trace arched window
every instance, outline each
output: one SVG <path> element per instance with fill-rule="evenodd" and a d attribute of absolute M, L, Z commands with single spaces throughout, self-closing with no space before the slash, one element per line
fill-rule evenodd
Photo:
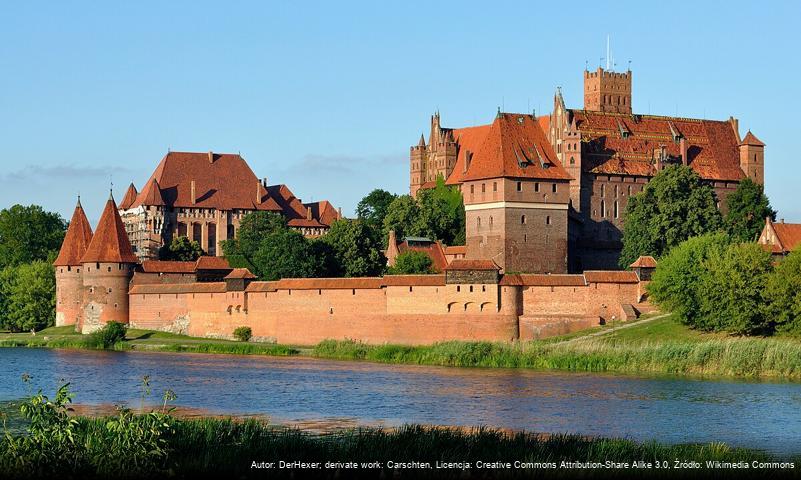
<path fill-rule="evenodd" d="M 526 224 L 526 215 L 522 215 L 521 218 L 521 224 Z"/>
<path fill-rule="evenodd" d="M 575 163 L 575 159 L 571 155 L 569 163 L 572 165 L 576 164 Z"/>
<path fill-rule="evenodd" d="M 632 189 L 630 185 L 627 188 L 627 195 L 630 196 L 632 191 Z"/>

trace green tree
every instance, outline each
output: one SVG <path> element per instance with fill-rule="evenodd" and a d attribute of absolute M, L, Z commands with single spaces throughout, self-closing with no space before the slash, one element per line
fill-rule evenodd
<path fill-rule="evenodd" d="M 705 263 L 711 254 L 717 254 L 728 246 L 730 241 L 727 235 L 720 233 L 715 233 L 691 238 L 674 247 L 660 259 L 651 281 L 647 288 L 650 298 L 665 311 L 670 311 L 678 315 L 682 322 L 693 327 L 700 327 L 700 304 L 704 293 L 701 287 L 701 280 L 705 273 Z"/>
<path fill-rule="evenodd" d="M 284 229 L 273 233 L 262 239 L 256 252 L 253 256 L 252 263 L 256 269 L 255 274 L 263 280 L 277 280 L 281 278 L 306 278 L 320 276 L 322 270 L 319 258 L 314 257 L 315 250 L 310 243 L 301 233 L 294 230 Z"/>
<path fill-rule="evenodd" d="M 185 236 L 180 236 L 172 239 L 171 244 L 162 246 L 159 250 L 159 257 L 161 260 L 184 261 L 194 261 L 204 254 L 199 242 L 191 240 Z"/>
<path fill-rule="evenodd" d="M 701 292 L 700 315 L 703 321 L 699 325 L 702 329 L 727 332 L 740 335 L 749 335 L 770 333 L 770 323 L 766 321 L 764 314 L 764 291 L 772 267 L 770 254 L 764 251 L 761 246 L 754 243 L 731 244 L 725 249 L 712 253 L 705 263 L 706 269 L 701 281 Z"/>
<path fill-rule="evenodd" d="M 45 260 L 49 258 L 53 258 L 60 248 L 65 234 L 67 224 L 61 216 L 55 213 L 45 211 L 38 205 L 27 206 L 15 205 L 9 208 L 0 210 L 0 268 L 19 265 L 37 260 Z"/>
<path fill-rule="evenodd" d="M 435 273 L 432 260 L 426 253 L 418 251 L 410 250 L 399 254 L 396 258 L 395 265 L 389 268 L 389 274 L 424 274 Z"/>
<path fill-rule="evenodd" d="M 403 238 L 407 236 L 413 236 L 418 235 L 417 229 L 419 215 L 419 207 L 415 199 L 408 195 L 400 195 L 388 207 L 384 222 L 383 236 L 387 239 L 389 231 L 394 230 L 398 238 Z"/>
<path fill-rule="evenodd" d="M 763 228 L 766 216 L 775 221 L 776 213 L 770 205 L 769 200 L 764 193 L 763 186 L 755 183 L 749 177 L 740 182 L 735 191 L 730 193 L 726 199 L 727 211 L 725 219 L 725 225 L 731 237 L 744 241 L 755 241 L 758 237 Z"/>
<path fill-rule="evenodd" d="M 361 220 L 354 220 L 342 219 L 334 222 L 328 232 L 320 240 L 330 246 L 339 267 L 338 275 L 347 277 L 370 276 L 380 275 L 384 271 L 386 264 L 386 258 L 382 251 L 382 243 L 377 232 L 367 223 Z"/>
<path fill-rule="evenodd" d="M 384 219 L 387 213 L 389 206 L 397 196 L 383 189 L 375 189 L 357 203 L 356 212 L 357 218 L 361 219 L 377 230 L 383 229 Z"/>
<path fill-rule="evenodd" d="M 0 277 L 0 295 L 3 312 L 0 312 L 4 328 L 17 332 L 42 329 L 53 325 L 55 320 L 55 274 L 53 266 L 47 261 L 37 260 L 32 262 L 4 269 Z"/>
<path fill-rule="evenodd" d="M 700 177 L 689 167 L 680 165 L 670 165 L 660 172 L 646 185 L 642 192 L 629 198 L 624 215 L 625 225 L 622 250 L 619 263 L 624 269 L 641 255 L 660 256 L 674 246 L 694 236 L 716 231 L 722 226 L 722 218 L 716 207 L 716 198 L 712 188 L 702 182 Z"/>
<path fill-rule="evenodd" d="M 765 316 L 777 331 L 792 333 L 796 335 L 801 335 L 801 246 L 799 246 L 779 264 L 768 278 L 765 293 L 766 304 L 765 309 Z"/>

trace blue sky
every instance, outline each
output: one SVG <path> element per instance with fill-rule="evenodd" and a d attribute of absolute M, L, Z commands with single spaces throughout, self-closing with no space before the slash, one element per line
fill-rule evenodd
<path fill-rule="evenodd" d="M 118 200 L 131 180 L 140 188 L 167 150 L 241 152 L 259 177 L 287 185 L 304 201 L 329 199 L 350 215 L 359 199 L 376 186 L 398 193 L 408 190 L 408 150 L 428 128 L 429 115 L 438 108 L 445 126 L 457 127 L 490 122 L 499 105 L 506 111 L 549 111 L 556 86 L 561 86 L 568 106 L 581 107 L 584 62 L 594 69 L 605 52 L 607 33 L 620 71 L 630 62 L 634 75 L 633 105 L 636 112 L 726 119 L 731 115 L 739 118 L 742 132 L 749 128 L 766 143 L 766 190 L 780 217 L 801 222 L 797 152 L 801 125 L 795 114 L 801 111 L 798 22 L 801 18 L 800 2 L 418 2 L 161 2 L 6 2 L 0 8 L 0 147 L 0 205 L 38 203 L 69 218 L 78 191 L 93 225 L 102 209 L 111 175 Z"/>

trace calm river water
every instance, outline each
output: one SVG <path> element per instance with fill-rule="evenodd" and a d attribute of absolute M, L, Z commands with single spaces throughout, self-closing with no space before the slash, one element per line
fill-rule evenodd
<path fill-rule="evenodd" d="M 483 425 L 540 432 L 563 432 L 597 436 L 610 436 L 670 443 L 719 441 L 738 446 L 764 449 L 778 454 L 801 454 L 801 384 L 722 381 L 540 372 L 505 369 L 473 369 L 390 365 L 305 359 L 191 354 L 104 352 L 15 348 L 0 348 L 0 401 L 16 400 L 28 394 L 20 375 L 30 373 L 34 387 L 51 394 L 61 379 L 71 382 L 77 404 L 104 405 L 124 403 L 136 408 L 139 404 L 141 376 L 150 375 L 152 388 L 151 403 L 158 403 L 164 389 L 173 389 L 177 395 L 176 405 L 199 409 L 212 414 L 267 415 L 276 422 L 394 425 L 410 423 L 469 426 Z"/>

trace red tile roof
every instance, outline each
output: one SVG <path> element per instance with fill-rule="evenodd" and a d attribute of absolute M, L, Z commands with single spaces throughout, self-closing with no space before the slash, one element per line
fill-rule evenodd
<path fill-rule="evenodd" d="M 764 147 L 766 145 L 760 140 L 749 130 L 744 138 L 740 144 L 743 145 L 760 146 Z"/>
<path fill-rule="evenodd" d="M 128 208 L 135 207 L 142 205 L 147 206 L 163 206 L 167 205 L 163 197 L 159 182 L 154 178 L 150 178 L 142 192 L 140 192 L 136 199 Z"/>
<path fill-rule="evenodd" d="M 224 279 L 253 279 L 258 278 L 246 268 L 234 268 Z"/>
<path fill-rule="evenodd" d="M 295 278 L 281 279 L 273 283 L 274 288 L 282 290 L 293 289 L 301 290 L 308 289 L 374 289 L 381 288 L 383 281 L 382 277 L 360 277 L 358 278 Z"/>
<path fill-rule="evenodd" d="M 447 255 L 457 255 L 461 254 L 462 255 L 466 254 L 466 246 L 462 245 L 457 245 L 459 246 L 448 246 L 444 247 L 444 253 Z"/>
<path fill-rule="evenodd" d="M 588 283 L 638 283 L 639 279 L 634 271 L 584 271 L 584 277 Z"/>
<path fill-rule="evenodd" d="M 437 242 L 432 242 L 424 244 L 419 244 L 412 242 L 411 246 L 406 240 L 398 244 L 398 254 L 408 251 L 415 251 L 424 253 L 431 258 L 433 268 L 439 272 L 443 272 L 448 263 L 441 244 Z"/>
<path fill-rule="evenodd" d="M 444 269 L 447 270 L 500 270 L 500 268 L 493 260 L 482 260 L 455 259 Z"/>
<path fill-rule="evenodd" d="M 657 268 L 657 263 L 653 256 L 640 256 L 637 260 L 630 265 L 630 268 Z"/>
<path fill-rule="evenodd" d="M 304 204 L 304 206 L 312 211 L 312 217 L 317 220 L 322 224 L 330 227 L 333 222 L 341 218 L 338 211 L 330 202 L 325 200 L 317 202 Z"/>
<path fill-rule="evenodd" d="M 138 263 L 138 259 L 134 254 L 114 200 L 110 197 L 101 216 L 97 228 L 87 249 L 81 260 L 81 263 L 101 262 L 110 263 Z"/>
<path fill-rule="evenodd" d="M 92 230 L 79 200 L 74 211 L 66 233 L 58 256 L 54 262 L 54 266 L 76 266 L 82 264 L 81 259 L 85 253 L 92 239 Z"/>
<path fill-rule="evenodd" d="M 780 243 L 780 245 L 784 252 L 789 252 L 793 250 L 801 244 L 801 224 L 792 224 L 788 223 L 774 222 L 772 225 L 777 238 Z"/>
<path fill-rule="evenodd" d="M 664 146 L 666 154 L 676 157 L 681 155 L 680 141 L 674 139 L 674 132 L 686 138 L 687 156 L 691 167 L 704 179 L 738 181 L 745 177 L 740 167 L 737 135 L 731 122 L 647 115 L 622 114 L 581 110 L 571 110 L 584 143 L 582 149 L 584 170 L 595 173 L 652 176 L 656 174 L 654 152 Z M 628 135 L 624 138 L 621 129 Z"/>
<path fill-rule="evenodd" d="M 429 275 L 387 275 L 383 277 L 383 286 L 440 286 L 445 285 L 445 278 L 444 274 L 433 274 Z"/>
<path fill-rule="evenodd" d="M 146 260 L 142 262 L 140 269 L 143 273 L 183 273 L 190 274 L 195 272 L 195 268 L 196 262 L 188 261 L 174 261 L 152 260 Z"/>
<path fill-rule="evenodd" d="M 524 114 L 499 113 L 476 151 L 471 151 L 472 155 L 467 172 L 459 176 L 460 181 L 465 181 L 499 177 L 518 178 L 534 178 L 567 180 L 571 178 L 560 164 L 538 121 L 533 116 Z M 461 172 L 457 166 L 453 172 Z"/>
<path fill-rule="evenodd" d="M 199 257 L 195 263 L 196 265 L 196 270 L 228 270 L 232 268 L 224 257 L 221 257 L 204 255 Z"/>
<path fill-rule="evenodd" d="M 126 210 L 130 208 L 134 203 L 138 195 L 135 185 L 131 183 L 128 188 L 123 198 L 118 207 L 122 210 Z"/>
<path fill-rule="evenodd" d="M 201 283 L 188 283 L 182 284 L 178 283 L 168 284 L 137 284 L 130 286 L 129 294 L 171 294 L 194 293 L 226 293 L 226 286 L 224 282 L 203 282 Z"/>
<path fill-rule="evenodd" d="M 453 137 L 459 146 L 457 157 L 453 170 L 445 183 L 451 185 L 461 183 L 464 172 L 465 158 L 468 151 L 474 155 L 484 141 L 492 125 L 487 125 L 475 126 L 452 130 Z M 432 188 L 436 186 L 436 182 L 426 182 L 422 188 Z"/>
<path fill-rule="evenodd" d="M 586 286 L 584 275 L 553 274 L 505 274 L 498 284 L 506 286 Z"/>

